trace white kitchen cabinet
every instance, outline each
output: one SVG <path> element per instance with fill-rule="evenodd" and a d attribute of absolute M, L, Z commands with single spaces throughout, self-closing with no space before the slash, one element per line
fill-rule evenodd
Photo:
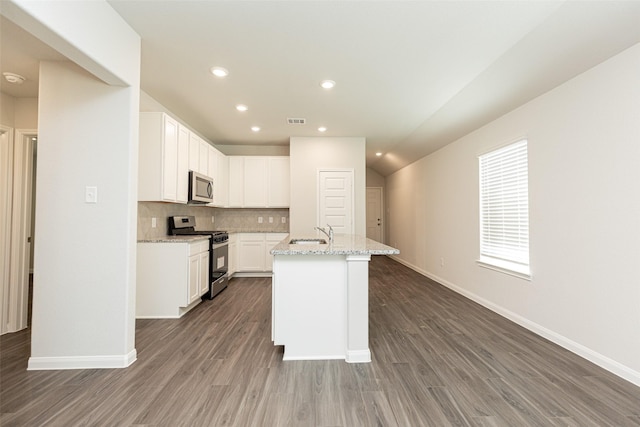
<path fill-rule="evenodd" d="M 273 255 L 269 254 L 272 248 L 287 237 L 289 233 L 265 233 L 265 271 L 273 271 Z"/>
<path fill-rule="evenodd" d="M 228 266 L 228 276 L 232 277 L 237 270 L 237 233 L 229 233 L 228 248 L 228 255 L 229 259 Z"/>
<path fill-rule="evenodd" d="M 268 157 L 267 178 L 268 185 L 267 198 L 268 196 L 267 205 L 270 207 L 289 207 L 290 203 L 290 158 L 287 156 L 283 156 L 279 157 Z"/>
<path fill-rule="evenodd" d="M 200 297 L 208 290 L 209 248 L 208 238 L 195 241 L 183 241 L 152 243 L 146 242 L 138 243 L 137 248 L 136 318 L 177 318 L 182 316 L 200 302 Z"/>
<path fill-rule="evenodd" d="M 229 207 L 263 208 L 268 207 L 289 207 L 289 157 L 241 156 L 229 156 Z"/>
<path fill-rule="evenodd" d="M 183 134 L 181 140 L 178 122 L 167 114 L 158 112 L 141 112 L 140 118 L 139 159 L 138 192 L 138 201 L 158 201 L 186 203 L 186 190 L 181 187 L 184 183 L 188 172 L 185 168 L 188 157 L 188 147 L 185 142 Z"/>
<path fill-rule="evenodd" d="M 198 297 L 198 293 L 200 289 L 199 282 L 200 260 L 198 255 L 194 255 L 189 257 L 189 263 L 188 286 L 188 295 L 187 299 L 188 301 L 187 305 L 195 301 Z"/>
<path fill-rule="evenodd" d="M 235 271 L 241 275 L 244 273 L 250 273 L 249 275 L 269 276 L 272 270 L 273 256 L 268 252 L 278 243 L 287 237 L 288 233 L 238 233 L 237 242 L 237 258 L 238 260 Z"/>
<path fill-rule="evenodd" d="M 244 157 L 240 156 L 228 156 L 229 170 L 228 186 L 229 190 L 228 197 L 228 207 L 244 207 Z"/>
<path fill-rule="evenodd" d="M 214 179 L 214 184 L 217 173 L 217 156 L 218 150 L 212 146 L 208 144 L 207 151 L 207 172 L 204 174 Z"/>
<path fill-rule="evenodd" d="M 267 174 L 268 158 L 259 156 L 248 156 L 244 158 L 244 198 L 243 207 L 268 207 L 267 198 L 268 187 Z"/>
<path fill-rule="evenodd" d="M 201 296 L 208 291 L 209 285 L 209 281 L 208 277 L 209 271 L 209 246 L 208 241 L 190 244 L 189 249 L 189 280 L 188 303 L 190 304 L 200 299 Z"/>
<path fill-rule="evenodd" d="M 189 150 L 189 169 L 204 175 L 209 176 L 208 172 L 209 150 L 210 144 L 198 136 L 198 135 L 190 131 Z"/>
<path fill-rule="evenodd" d="M 199 298 L 206 293 L 209 289 L 209 261 L 210 255 L 208 242 L 206 246 L 197 256 L 198 260 L 198 276 L 197 280 L 199 289 L 198 290 L 196 298 Z M 191 256 L 196 258 L 196 255 Z"/>
<path fill-rule="evenodd" d="M 189 170 L 194 171 L 200 173 L 200 140 L 196 134 L 190 133 L 189 136 Z"/>
<path fill-rule="evenodd" d="M 228 185 L 229 165 L 229 161 L 227 156 L 220 152 L 218 152 L 217 159 L 217 167 L 216 174 L 214 177 L 214 205 L 217 206 L 223 207 L 228 205 Z"/>
<path fill-rule="evenodd" d="M 198 137 L 199 143 L 199 173 L 200 173 L 209 177 L 208 170 L 209 152 L 210 144 Z"/>
<path fill-rule="evenodd" d="M 208 170 L 206 175 L 213 179 L 213 203 L 208 204 L 212 206 L 224 207 L 228 205 L 228 162 L 227 157 L 218 150 L 212 146 L 209 146 L 208 151 Z"/>
<path fill-rule="evenodd" d="M 180 203 L 188 203 L 188 178 L 189 164 L 188 166 L 189 158 L 189 143 L 190 131 L 182 125 L 178 125 L 178 153 L 177 176 L 177 188 L 176 192 L 177 194 L 176 201 Z"/>
<path fill-rule="evenodd" d="M 238 257 L 237 270 L 241 272 L 265 272 L 265 242 L 264 233 L 238 233 Z"/>

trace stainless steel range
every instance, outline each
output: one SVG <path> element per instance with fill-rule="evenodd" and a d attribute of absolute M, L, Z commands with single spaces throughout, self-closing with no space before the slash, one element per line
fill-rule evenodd
<path fill-rule="evenodd" d="M 209 287 L 209 291 L 201 298 L 206 299 L 212 299 L 219 293 L 226 288 L 228 280 L 228 233 L 225 231 L 219 231 L 195 230 L 195 216 L 174 216 L 169 218 L 169 235 L 205 235 L 210 236 L 210 246 Z"/>

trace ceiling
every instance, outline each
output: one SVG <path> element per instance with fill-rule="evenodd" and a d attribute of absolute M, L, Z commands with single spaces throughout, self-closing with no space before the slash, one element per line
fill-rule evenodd
<path fill-rule="evenodd" d="M 141 88 L 215 145 L 287 145 L 291 136 L 366 136 L 366 164 L 385 176 L 457 139 L 640 41 L 640 1 L 302 1 L 200 1 L 110 0 L 110 4 L 142 38 Z M 2 82 L 0 90 L 14 97 L 37 96 L 37 64 L 39 59 L 58 60 L 64 58 L 4 18 L 1 22 L 0 69 L 24 75 L 28 80 L 19 87 Z M 221 80 L 208 71 L 213 65 L 228 68 L 230 75 Z M 322 89 L 319 85 L 324 78 L 337 82 L 332 90 Z M 306 124 L 287 124 L 287 118 L 305 118 Z M 235 110 L 237 103 L 249 106 L 245 113 Z M 318 126 L 327 126 L 325 133 L 318 132 Z M 251 131 L 251 126 L 260 126 L 260 132 Z"/>

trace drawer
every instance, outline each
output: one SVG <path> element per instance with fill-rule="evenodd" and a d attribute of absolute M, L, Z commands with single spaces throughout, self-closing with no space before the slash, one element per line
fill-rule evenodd
<path fill-rule="evenodd" d="M 207 240 L 197 242 L 189 244 L 189 256 L 201 253 L 209 250 L 209 241 Z"/>

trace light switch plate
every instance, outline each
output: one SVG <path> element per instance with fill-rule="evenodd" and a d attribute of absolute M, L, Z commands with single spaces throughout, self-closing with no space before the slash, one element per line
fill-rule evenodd
<path fill-rule="evenodd" d="M 157 219 L 156 217 L 152 217 L 151 220 L 151 226 L 152 228 L 156 228 L 157 226 Z"/>
<path fill-rule="evenodd" d="M 97 191 L 97 187 L 93 186 L 87 186 L 85 189 L 85 203 L 90 203 L 94 204 L 97 203 L 98 199 Z"/>

